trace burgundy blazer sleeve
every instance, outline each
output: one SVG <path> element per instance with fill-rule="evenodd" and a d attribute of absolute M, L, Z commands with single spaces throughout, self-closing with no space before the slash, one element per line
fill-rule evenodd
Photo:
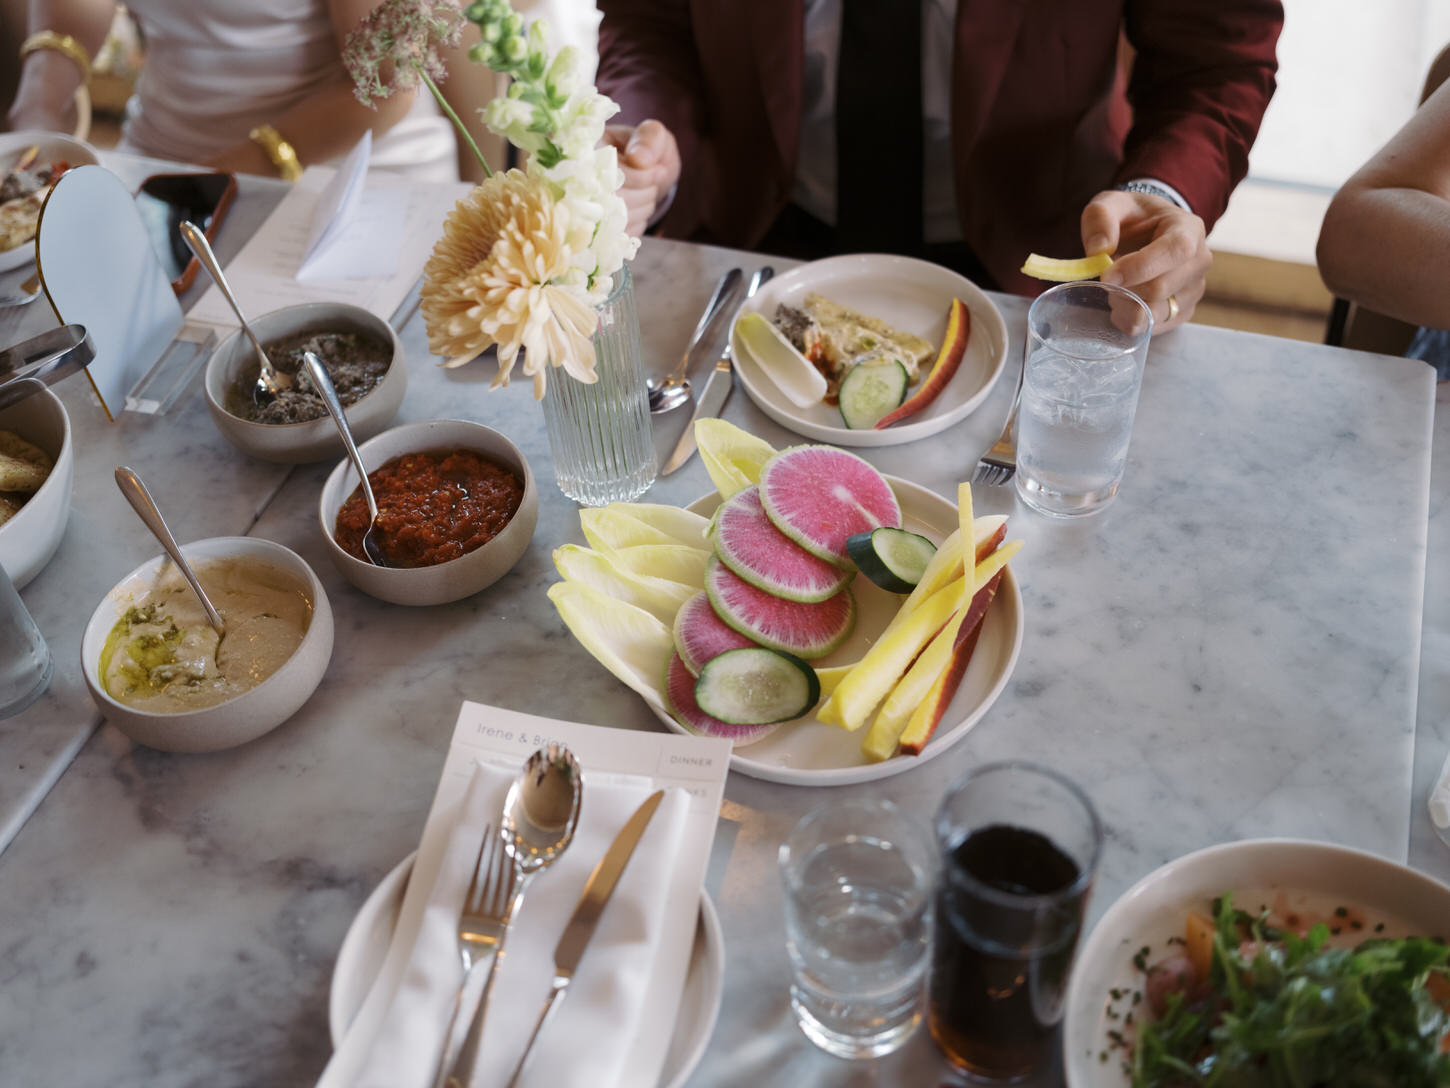
<path fill-rule="evenodd" d="M 688 0 L 599 0 L 600 11 L 598 89 L 619 104 L 621 110 L 612 123 L 635 125 L 650 118 L 661 121 L 675 135 L 685 172 L 698 171 L 703 150 L 700 139 L 706 110 Z M 679 191 L 686 199 L 678 199 L 669 213 L 674 235 L 689 236 L 700 221 L 687 205 L 692 187 L 683 176 Z"/>
<path fill-rule="evenodd" d="M 1174 186 L 1210 229 L 1223 212 L 1233 188 L 1247 173 L 1249 151 L 1275 87 L 1276 44 L 1283 22 L 1283 6 L 1278 0 L 1139 0 L 1126 6 L 1126 34 L 1136 53 L 1128 89 L 1133 115 L 1116 181 L 1152 176 Z"/>

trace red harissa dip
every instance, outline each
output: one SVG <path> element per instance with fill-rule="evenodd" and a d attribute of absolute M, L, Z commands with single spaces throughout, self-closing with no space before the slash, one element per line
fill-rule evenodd
<path fill-rule="evenodd" d="M 500 533 L 520 507 L 524 484 L 516 474 L 467 449 L 403 454 L 368 474 L 379 510 L 377 535 L 387 564 L 403 568 L 431 566 L 452 560 L 480 547 Z M 333 538 L 348 553 L 366 562 L 361 542 L 370 518 L 360 487 L 355 489 L 338 512 Z"/>

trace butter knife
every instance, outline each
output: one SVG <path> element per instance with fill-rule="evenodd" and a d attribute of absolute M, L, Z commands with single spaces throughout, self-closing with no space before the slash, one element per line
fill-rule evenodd
<path fill-rule="evenodd" d="M 681 468 L 693 455 L 697 448 L 694 433 L 695 421 L 718 416 L 733 386 L 732 339 L 728 334 L 725 346 L 696 403 L 695 411 L 660 474 L 666 476 Z M 773 275 L 773 268 L 766 266 L 755 270 L 745 297 L 750 299 Z"/>
<path fill-rule="evenodd" d="M 527 1044 L 506 1088 L 514 1088 L 526 1064 L 536 1040 L 557 1000 L 567 989 L 617 883 L 664 795 L 664 790 L 657 790 L 647 798 L 631 816 L 590 875 L 583 893 L 555 949 L 555 972 L 551 988 Z"/>

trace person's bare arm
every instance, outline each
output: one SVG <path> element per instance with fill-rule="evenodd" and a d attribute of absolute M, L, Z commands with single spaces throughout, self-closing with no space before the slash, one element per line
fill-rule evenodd
<path fill-rule="evenodd" d="M 355 97 L 351 80 L 345 73 L 291 109 L 275 117 L 265 118 L 294 148 L 303 165 L 335 158 L 348 152 L 368 129 L 379 136 L 401 120 L 413 103 L 413 94 L 428 91 L 399 92 L 377 103 L 377 110 L 362 105 Z M 275 166 L 260 146 L 248 139 L 213 156 L 206 164 L 220 170 L 275 176 Z M 376 7 L 379 0 L 331 0 L 330 9 L 339 52 L 343 49 L 345 39 L 363 17 Z"/>
<path fill-rule="evenodd" d="M 49 49 L 38 49 L 24 59 L 16 94 L 7 118 L 10 129 L 70 130 L 69 112 L 82 76 L 80 68 L 63 53 Z M 111 0 L 31 0 L 28 13 L 28 33 L 46 30 L 75 38 L 92 59 L 104 43 L 116 13 L 116 4 Z"/>
<path fill-rule="evenodd" d="M 1416 325 L 1450 329 L 1450 85 L 1441 86 L 1400 131 L 1343 185 L 1332 201 L 1321 228 L 1316 252 L 1323 280 L 1335 294 L 1382 313 Z"/>

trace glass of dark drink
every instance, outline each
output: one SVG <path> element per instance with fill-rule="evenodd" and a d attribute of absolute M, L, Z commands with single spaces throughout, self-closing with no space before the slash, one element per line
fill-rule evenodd
<path fill-rule="evenodd" d="M 954 784 L 941 802 L 934 825 L 942 862 L 937 883 L 933 949 L 929 978 L 928 1023 L 931 1035 L 950 1063 L 970 1078 L 999 1082 L 1023 1079 L 1049 1063 L 1056 1040 L 1068 978 L 1103 837 L 1100 819 L 1082 789 L 1047 767 L 1016 761 L 981 765 Z"/>

